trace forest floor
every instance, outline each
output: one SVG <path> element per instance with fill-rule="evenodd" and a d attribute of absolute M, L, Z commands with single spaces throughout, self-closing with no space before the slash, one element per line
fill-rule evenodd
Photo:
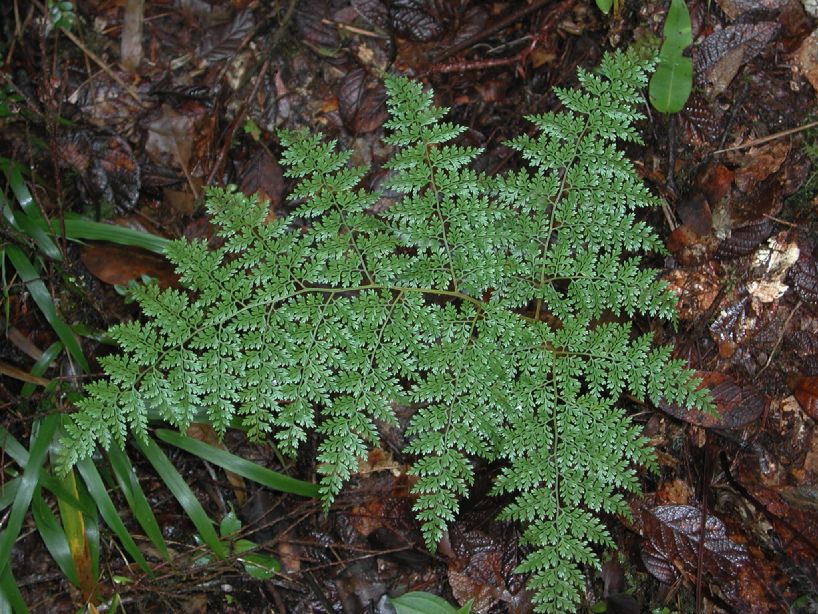
<path fill-rule="evenodd" d="M 683 111 L 667 117 L 645 103 L 639 128 L 645 144 L 627 151 L 647 184 L 667 205 L 646 215 L 666 243 L 667 253 L 653 261 L 679 297 L 679 324 L 675 329 L 641 321 L 700 373 L 716 399 L 719 417 L 625 401 L 657 451 L 660 472 L 642 475 L 643 497 L 632 499 L 633 519 L 608 519 L 617 547 L 600 571 L 588 570 L 586 604 L 596 612 L 818 612 L 818 216 L 818 129 L 807 127 L 818 118 L 818 22 L 799 0 L 688 0 L 693 32 L 694 90 Z M 374 169 L 367 181 L 377 183 L 384 152 L 385 93 L 379 74 L 388 70 L 420 78 L 434 89 L 436 103 L 451 108 L 450 120 L 469 126 L 462 143 L 483 147 L 477 170 L 496 174 L 519 164 L 503 141 L 531 129 L 523 116 L 559 108 L 552 88 L 576 85 L 576 67 L 594 68 L 606 50 L 637 45 L 657 49 L 668 4 L 662 0 L 625 0 L 617 14 L 603 15 L 592 0 L 289 0 L 146 2 L 141 34 L 132 28 L 140 1 L 81 0 L 63 7 L 66 28 L 48 28 L 44 4 L 14 0 L 0 5 L 3 109 L 0 157 L 21 163 L 40 213 L 57 221 L 71 211 L 171 238 L 209 236 L 201 200 L 204 186 L 232 184 L 270 200 L 272 215 L 288 212 L 288 182 L 278 164 L 277 128 L 320 130 Z M 512 572 L 521 554 L 517 529 L 493 519 L 499 507 L 487 496 L 489 468 L 449 531 L 449 546 L 433 555 L 424 549 L 411 509 L 404 457 L 387 442 L 371 455 L 327 515 L 314 500 L 277 493 L 223 472 L 178 449 L 166 451 L 211 518 L 221 519 L 235 508 L 244 536 L 278 559 L 283 570 L 268 579 L 250 579 L 239 562 L 197 561 L 193 525 L 149 463 L 135 452 L 129 456 L 175 558 L 167 564 L 144 539 L 137 540 L 155 571 L 153 578 L 131 563 L 102 524 L 99 539 L 100 612 L 115 593 L 127 612 L 390 612 L 383 596 L 425 590 L 461 604 L 475 597 L 475 612 L 530 612 L 523 580 Z M 103 242 L 59 245 L 63 262 L 41 258 L 42 275 L 64 318 L 84 334 L 83 348 L 90 359 L 107 351 L 95 339 L 109 325 L 138 314 L 114 288 L 147 275 L 174 284 L 173 268 L 158 254 Z M 51 391 L 23 394 L 24 376 L 58 337 L 20 280 L 4 265 L 4 340 L 0 347 L 0 424 L 19 441 L 29 441 L 34 419 L 71 404 Z M 84 598 L 50 556 L 30 514 L 11 553 L 11 568 L 23 598 L 33 612 L 75 612 Z M 235 454 L 306 480 L 314 477 L 314 461 L 305 455 L 284 469 L 268 447 L 251 445 L 234 432 L 223 443 Z M 39 378 L 79 381 L 70 359 L 60 358 Z M 115 504 L 131 533 L 141 535 L 121 494 L 111 490 Z M 9 228 L 0 234 L 4 246 L 16 240 Z M 4 450 L 4 477 L 14 473 Z"/>

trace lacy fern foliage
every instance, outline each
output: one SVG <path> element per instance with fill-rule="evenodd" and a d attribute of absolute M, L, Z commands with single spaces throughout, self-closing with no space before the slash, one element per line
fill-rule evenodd
<path fill-rule="evenodd" d="M 465 128 L 442 121 L 447 111 L 432 105 L 432 93 L 409 79 L 387 76 L 389 114 L 387 142 L 393 149 L 388 188 L 397 201 L 375 208 L 383 195 L 359 187 L 368 169 L 349 166 L 350 155 L 304 132 L 282 132 L 283 161 L 296 185 L 290 197 L 299 204 L 290 217 L 267 222 L 267 206 L 230 189 L 211 189 L 207 206 L 224 245 L 211 250 L 201 241 L 176 240 L 168 250 L 185 290 L 147 286 L 135 292 L 146 319 L 117 325 L 110 331 L 123 353 L 101 359 L 107 378 L 90 384 L 67 430 L 64 460 L 67 466 L 91 454 L 96 445 L 123 445 L 129 432 L 145 437 L 149 414 L 185 430 L 203 410 L 218 432 L 240 423 L 253 439 L 272 437 L 283 450 L 293 455 L 311 432 L 317 432 L 321 494 L 329 506 L 370 446 L 378 444 L 381 425 L 396 424 L 394 402 L 413 408 L 406 452 L 414 457 L 416 510 L 427 545 L 433 549 L 473 482 L 475 458 L 504 463 L 495 491 L 512 495 L 503 517 L 521 522 L 532 551 L 519 570 L 529 574 L 540 612 L 572 611 L 584 586 L 581 566 L 598 564 L 594 546 L 612 543 L 599 515 L 628 513 L 622 492 L 638 490 L 634 467 L 653 462 L 645 440 L 617 403 L 622 394 L 705 407 L 708 402 L 689 372 L 665 347 L 653 347 L 650 334 L 636 335 L 628 320 L 637 313 L 672 319 L 675 301 L 663 282 L 640 263 L 640 253 L 661 247 L 653 230 L 635 218 L 636 209 L 657 204 L 616 144 L 640 139 L 634 127 L 647 67 L 629 54 L 607 55 L 597 73 L 579 71 L 581 89 L 557 91 L 565 111 L 530 117 L 538 133 L 509 142 L 527 163 L 525 170 L 491 178 L 469 168 L 479 150 L 451 144 Z"/>

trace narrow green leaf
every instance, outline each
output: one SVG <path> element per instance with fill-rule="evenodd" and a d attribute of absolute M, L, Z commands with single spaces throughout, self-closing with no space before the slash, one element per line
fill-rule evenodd
<path fill-rule="evenodd" d="M 90 459 L 84 459 L 76 464 L 87 487 L 89 493 L 94 500 L 104 520 L 119 539 L 125 549 L 137 563 L 149 576 L 153 577 L 153 572 L 122 521 L 108 493 L 96 467 Z"/>
<path fill-rule="evenodd" d="M 168 239 L 145 232 L 135 230 L 112 224 L 96 222 L 84 219 L 76 219 L 66 218 L 64 222 L 65 234 L 66 238 L 72 240 L 93 240 L 106 241 L 122 245 L 137 247 L 145 249 L 164 256 L 166 246 L 170 243 Z"/>
<path fill-rule="evenodd" d="M 198 500 L 183 479 L 156 442 L 149 438 L 143 440 L 138 437 L 133 441 L 142 452 L 174 495 L 193 523 L 204 542 L 219 559 L 227 557 L 227 551 L 224 544 L 220 541 L 211 521 Z"/>
<path fill-rule="evenodd" d="M 9 566 L 5 566 L 0 574 L 0 612 L 7 613 L 24 614 L 28 614 L 29 611 L 23 599 Z"/>
<path fill-rule="evenodd" d="M 0 426 L 0 448 L 20 466 L 24 467 L 28 461 L 29 455 L 28 451 L 18 442 L 16 438 L 12 435 L 4 428 Z"/>
<path fill-rule="evenodd" d="M 31 374 L 39 377 L 45 374 L 51 364 L 62 351 L 64 347 L 61 342 L 54 342 L 44 351 L 40 357 L 31 368 Z M 35 384 L 31 383 L 27 383 L 22 387 L 20 395 L 26 399 L 32 395 L 35 389 Z"/>
<path fill-rule="evenodd" d="M 689 12 L 684 0 L 672 0 L 664 26 L 664 40 L 660 53 L 657 68 L 650 81 L 649 90 L 650 101 L 657 110 L 664 113 L 675 113 L 681 111 L 690 95 L 692 88 L 692 74 L 693 66 L 691 58 L 684 56 L 684 52 L 692 43 L 692 30 Z"/>
<path fill-rule="evenodd" d="M 156 433 L 157 437 L 162 440 L 245 478 L 278 491 L 309 497 L 318 497 L 318 486 L 309 482 L 296 479 L 271 470 L 241 458 L 226 451 L 167 429 L 158 429 Z"/>
<path fill-rule="evenodd" d="M 12 504 L 19 488 L 21 482 L 21 478 L 17 477 L 10 480 L 6 480 L 0 487 L 0 512 L 6 509 L 10 505 Z"/>
<path fill-rule="evenodd" d="M 69 580 L 76 586 L 80 585 L 66 534 L 55 516 L 43 498 L 40 487 L 38 487 L 32 501 L 32 513 L 35 524 L 42 539 L 52 557 Z"/>
<path fill-rule="evenodd" d="M 112 446 L 108 451 L 109 461 L 115 478 L 128 503 L 137 521 L 153 544 L 166 560 L 170 560 L 168 549 L 155 516 L 139 483 L 134 470 L 126 453 L 117 446 Z"/>
<path fill-rule="evenodd" d="M 35 423 L 37 428 L 33 443 L 30 448 L 29 459 L 25 466 L 17 492 L 5 528 L 0 535 L 0 573 L 8 566 L 11 550 L 21 530 L 24 518 L 28 509 L 39 479 L 48 448 L 59 424 L 59 416 L 51 415 Z"/>
<path fill-rule="evenodd" d="M 16 245 L 6 245 L 6 253 L 10 260 L 28 289 L 31 295 L 52 328 L 68 350 L 73 359 L 79 364 L 83 371 L 87 373 L 90 369 L 75 335 L 58 314 L 52 298 L 45 285 L 42 281 L 38 272 L 24 253 Z"/>

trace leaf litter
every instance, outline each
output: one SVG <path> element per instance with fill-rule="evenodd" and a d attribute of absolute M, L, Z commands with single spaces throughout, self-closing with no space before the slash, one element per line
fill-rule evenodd
<path fill-rule="evenodd" d="M 816 119 L 816 23 L 798 0 L 691 0 L 697 89 L 678 117 L 653 116 L 643 127 L 647 146 L 634 155 L 653 188 L 668 199 L 670 216 L 650 218 L 667 236 L 666 279 L 681 298 L 679 329 L 655 331 L 698 370 L 715 396 L 719 416 L 636 405 L 647 435 L 658 447 L 659 477 L 644 476 L 645 502 L 673 490 L 678 501 L 640 508 L 641 527 L 626 525 L 615 532 L 618 558 L 632 570 L 629 586 L 608 591 L 602 575 L 588 570 L 589 602 L 627 593 L 645 609 L 663 606 L 672 584 L 680 611 L 695 611 L 697 590 L 716 608 L 765 613 L 816 602 L 818 443 L 818 341 L 815 197 L 798 206 L 794 195 L 818 163 L 800 153 L 816 136 L 801 131 L 754 146 L 744 146 Z M 77 8 L 88 24 L 80 45 L 32 27 L 18 29 L 4 79 L 12 81 L 36 120 L 23 132 L 13 125 L 0 138 L 1 155 L 26 161 L 48 188 L 37 197 L 51 220 L 67 210 L 105 218 L 124 212 L 167 236 L 210 236 L 197 193 L 207 182 L 234 183 L 269 200 L 271 217 L 286 206 L 274 129 L 319 128 L 378 167 L 384 112 L 379 70 L 407 70 L 426 80 L 470 132 L 464 137 L 486 148 L 479 165 L 493 172 L 515 164 L 501 142 L 522 125 L 522 115 L 556 108 L 552 87 L 571 85 L 576 65 L 593 66 L 611 42 L 659 34 L 665 3 L 651 0 L 607 19 L 590 2 L 532 3 L 523 11 L 515 3 L 469 0 L 453 4 L 428 0 L 320 0 L 274 3 L 238 1 L 216 6 L 203 1 L 145 6 L 140 64 L 118 69 L 115 56 L 125 11 L 123 3 L 102 2 Z M 523 546 L 477 494 L 451 529 L 449 546 L 433 557 L 421 548 L 401 458 L 385 453 L 362 468 L 331 514 L 208 471 L 187 456 L 174 459 L 214 518 L 223 516 L 241 488 L 248 500 L 237 508 L 246 528 L 275 553 L 289 572 L 265 581 L 250 581 L 235 570 L 188 567 L 192 529 L 145 465 L 136 467 L 165 530 L 178 543 L 180 564 L 150 582 L 107 549 L 102 557 L 135 588 L 116 589 L 146 609 L 169 603 L 199 611 L 224 607 L 223 588 L 214 589 L 212 571 L 234 599 L 231 611 L 258 611 L 258 596 L 285 612 L 385 610 L 383 595 L 425 589 L 460 603 L 477 596 L 478 612 L 528 612 L 526 595 L 511 571 Z M 111 288 L 148 275 L 175 284 L 163 265 L 132 249 L 88 243 L 73 260 L 98 282 L 96 307 L 75 310 L 76 320 L 99 325 L 122 300 Z M 27 537 L 14 548 L 15 573 L 47 611 L 73 611 L 66 583 L 43 584 L 53 570 L 35 538 Z M 43 347 L 51 340 L 48 326 L 16 295 L 9 315 L 17 333 Z M 277 467 L 275 455 L 234 438 L 225 442 L 230 451 Z M 40 149 L 27 144 L 32 127 L 52 130 Z M 4 403 L 14 403 L 18 388 L 6 376 L 0 382 Z M 28 357 L 4 348 L 2 359 L 28 371 Z M 385 445 L 401 449 L 401 430 L 384 428 Z M 26 437 L 26 421 L 2 425 Z M 313 469 L 303 458 L 293 470 L 307 476 Z M 70 125 L 56 123 L 70 108 Z M 488 481 L 494 467 L 480 468 Z M 111 67 L 102 71 L 91 55 Z M 218 165 L 218 151 L 230 152 Z"/>

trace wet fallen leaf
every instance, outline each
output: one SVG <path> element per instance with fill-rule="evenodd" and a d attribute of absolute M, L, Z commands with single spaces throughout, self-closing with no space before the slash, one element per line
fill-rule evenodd
<path fill-rule="evenodd" d="M 393 31 L 400 36 L 418 42 L 425 42 L 433 40 L 441 36 L 445 29 L 438 15 L 434 12 L 430 2 L 426 0 L 393 0 L 390 6 L 389 16 Z"/>
<path fill-rule="evenodd" d="M 139 280 L 145 275 L 157 279 L 160 287 L 165 288 L 175 285 L 177 280 L 173 267 L 164 257 L 142 250 L 135 248 L 102 243 L 88 243 L 82 247 L 80 254 L 81 259 L 86 268 L 96 277 L 105 283 L 113 285 L 125 285 L 132 280 Z"/>
<path fill-rule="evenodd" d="M 748 193 L 755 189 L 758 184 L 780 169 L 790 151 L 791 146 L 788 140 L 779 140 L 768 144 L 757 147 L 752 147 L 745 152 L 741 152 L 731 157 L 731 161 L 738 165 L 735 175 L 735 184 L 743 192 Z"/>
<path fill-rule="evenodd" d="M 818 303 L 818 268 L 814 259 L 807 254 L 801 254 L 798 260 L 790 269 L 788 279 L 793 285 L 795 291 L 801 300 L 807 303 L 813 304 Z"/>
<path fill-rule="evenodd" d="M 667 584 L 671 584 L 681 575 L 691 578 L 695 578 L 699 563 L 700 544 L 704 541 L 701 563 L 709 580 L 717 582 L 732 579 L 748 560 L 746 548 L 730 540 L 721 520 L 711 514 L 703 523 L 701 510 L 697 507 L 686 505 L 668 505 L 642 511 L 643 525 L 642 559 L 647 569 L 654 577 Z"/>
<path fill-rule="evenodd" d="M 663 402 L 659 403 L 660 408 L 674 417 L 694 425 L 706 428 L 737 429 L 745 426 L 757 420 L 770 405 L 770 399 L 762 393 L 753 385 L 740 386 L 730 377 L 720 372 L 698 372 L 697 374 L 702 380 L 702 387 L 708 388 L 716 408 L 717 415 L 711 415 L 694 409 L 688 410 L 678 405 Z"/>
<path fill-rule="evenodd" d="M 387 116 L 386 103 L 386 93 L 381 81 L 370 77 L 365 69 L 359 67 L 348 72 L 341 82 L 338 91 L 337 96 L 340 115 L 346 126 L 353 134 L 361 134 L 373 131 L 382 125 Z"/>
<path fill-rule="evenodd" d="M 760 22 L 753 24 L 737 24 L 728 26 L 709 35 L 694 51 L 694 60 L 696 80 L 708 84 L 708 92 L 711 97 L 718 96 L 726 90 L 742 66 L 760 53 L 778 32 L 780 26 L 774 22 Z"/>
<path fill-rule="evenodd" d="M 207 61 L 213 62 L 232 58 L 255 27 L 255 20 L 252 9 L 238 11 L 230 22 L 217 25 L 208 29 L 205 33 L 197 49 L 197 55 Z"/>
<path fill-rule="evenodd" d="M 267 149 L 259 148 L 252 156 L 240 174 L 240 191 L 249 196 L 256 194 L 262 199 L 270 202 L 272 209 L 277 208 L 282 202 L 284 190 L 284 185 L 282 169 L 277 161 Z"/>
<path fill-rule="evenodd" d="M 140 167 L 127 141 L 116 135 L 84 129 L 68 131 L 58 139 L 60 165 L 74 169 L 82 179 L 81 185 L 88 193 L 88 201 L 96 204 L 107 203 L 114 206 L 120 211 L 130 211 L 136 206 L 141 186 Z"/>
<path fill-rule="evenodd" d="M 722 241 L 717 250 L 716 257 L 721 260 L 728 260 L 747 255 L 753 252 L 760 243 L 769 237 L 774 228 L 773 222 L 767 218 L 763 218 L 736 228 L 732 229 L 730 237 Z"/>
<path fill-rule="evenodd" d="M 801 407 L 805 413 L 815 420 L 818 420 L 818 376 L 807 376 L 798 378 L 793 394 Z"/>

